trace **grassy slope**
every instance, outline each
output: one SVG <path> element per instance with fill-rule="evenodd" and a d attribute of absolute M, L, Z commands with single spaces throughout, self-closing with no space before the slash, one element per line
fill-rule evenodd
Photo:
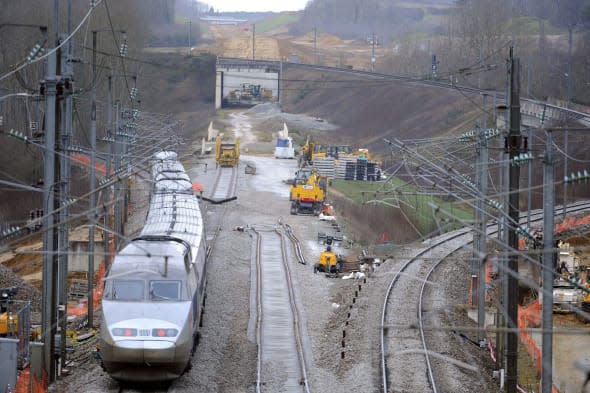
<path fill-rule="evenodd" d="M 264 33 L 278 28 L 285 27 L 289 24 L 294 22 L 300 17 L 296 14 L 286 13 L 280 13 L 260 21 L 256 22 L 256 33 Z"/>
<path fill-rule="evenodd" d="M 437 224 L 433 215 L 433 209 L 430 204 L 433 204 L 463 220 L 467 220 L 473 217 L 473 213 L 461 205 L 427 195 L 421 194 L 415 186 L 406 184 L 403 180 L 396 178 L 391 178 L 384 182 L 366 182 L 337 180 L 332 183 L 333 189 L 359 204 L 369 203 L 373 200 L 383 200 L 389 209 L 400 210 L 413 221 L 414 225 L 423 233 L 428 233 L 436 229 Z M 454 229 L 461 226 L 459 223 L 450 223 L 445 229 Z M 443 222 L 444 216 L 440 215 L 436 218 Z"/>

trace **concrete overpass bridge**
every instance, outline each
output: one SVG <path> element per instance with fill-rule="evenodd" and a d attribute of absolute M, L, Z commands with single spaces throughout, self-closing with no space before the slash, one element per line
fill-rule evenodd
<path fill-rule="evenodd" d="M 276 102 L 280 100 L 280 83 L 283 66 L 296 67 L 306 69 L 330 72 L 337 72 L 355 76 L 363 76 L 369 78 L 391 80 L 433 87 L 458 90 L 465 93 L 476 94 L 485 94 L 489 96 L 495 96 L 497 105 L 506 105 L 504 92 L 484 90 L 435 80 L 425 80 L 417 78 L 350 69 L 289 62 L 218 57 L 216 68 L 217 73 L 216 90 L 216 108 L 231 106 L 236 100 L 237 90 L 241 99 L 244 85 L 260 85 L 261 89 L 266 89 L 267 98 L 249 99 L 247 91 L 245 95 L 246 99 L 243 103 L 251 105 L 268 101 Z M 580 128 L 590 128 L 590 114 L 541 101 L 521 97 L 521 120 L 523 128 L 540 128 L 544 126 L 562 124 L 573 121 L 577 121 Z M 503 126 L 503 118 L 499 116 L 499 127 Z M 272 90 L 272 96 L 268 91 Z"/>

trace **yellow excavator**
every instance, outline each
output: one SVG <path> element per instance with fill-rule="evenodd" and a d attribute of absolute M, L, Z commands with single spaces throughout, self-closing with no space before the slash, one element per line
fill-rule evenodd
<path fill-rule="evenodd" d="M 12 287 L 0 289 L 0 337 L 15 337 L 18 333 L 18 315 L 10 310 L 11 299 L 16 293 L 19 287 Z"/>

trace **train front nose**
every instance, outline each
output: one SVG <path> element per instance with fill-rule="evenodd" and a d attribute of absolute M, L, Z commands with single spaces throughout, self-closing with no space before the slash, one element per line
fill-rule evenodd
<path fill-rule="evenodd" d="M 138 363 L 142 363 L 148 365 L 174 362 L 176 355 L 176 345 L 175 341 L 162 341 L 140 340 L 122 340 L 114 343 L 113 348 L 113 357 L 117 362 Z"/>
<path fill-rule="evenodd" d="M 104 348 L 103 363 L 107 372 L 114 378 L 121 381 L 140 382 L 164 381 L 176 379 L 184 372 L 190 358 L 190 342 L 183 339 L 184 335 L 168 338 L 152 336 L 140 338 L 136 337 L 120 337 L 114 336 L 112 342 Z"/>
<path fill-rule="evenodd" d="M 103 313 L 103 324 L 101 328 L 101 357 L 104 368 L 115 379 L 125 381 L 136 381 L 143 382 L 172 380 L 181 375 L 189 361 L 192 347 L 192 326 L 189 322 L 188 315 L 188 307 L 179 311 L 186 311 L 182 317 L 180 313 L 165 312 L 156 308 L 148 309 L 146 305 L 138 305 L 124 313 L 117 309 L 117 316 L 132 316 L 132 318 L 122 318 L 117 321 L 113 321 L 113 313 L 108 304 Z M 133 313 L 145 315 L 169 315 L 168 319 L 156 318 L 134 317 Z"/>

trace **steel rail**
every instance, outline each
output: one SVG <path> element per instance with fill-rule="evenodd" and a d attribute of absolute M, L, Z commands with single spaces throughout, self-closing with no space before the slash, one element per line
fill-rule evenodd
<path fill-rule="evenodd" d="M 237 186 L 237 176 L 238 172 L 237 165 L 236 167 L 232 167 L 232 173 L 230 181 L 230 186 L 228 192 L 227 198 L 228 198 L 237 194 L 236 192 Z"/>
<path fill-rule="evenodd" d="M 385 322 L 387 306 L 389 301 L 389 298 L 393 288 L 397 283 L 403 272 L 421 256 L 432 250 L 435 247 L 448 241 L 471 233 L 471 229 L 465 229 L 452 236 L 444 238 L 435 244 L 429 246 L 408 260 L 399 270 L 394 276 L 387 290 L 385 295 L 382 309 L 380 333 L 381 364 L 381 366 L 383 392 L 388 393 L 387 372 L 385 357 Z M 430 368 L 428 368 L 429 376 L 431 373 Z"/>
<path fill-rule="evenodd" d="M 301 244 L 299 240 L 295 235 L 292 228 L 289 224 L 280 224 L 284 226 L 283 227 L 287 236 L 288 236 L 292 243 L 294 251 L 299 263 L 306 265 L 306 261 L 303 253 L 301 248 Z"/>
<path fill-rule="evenodd" d="M 435 382 L 431 363 L 424 333 L 423 314 L 423 306 L 424 290 L 430 276 L 437 266 L 439 266 L 445 258 L 441 258 L 437 263 L 433 265 L 427 274 L 425 279 L 422 284 L 420 291 L 418 309 L 418 314 L 419 330 L 420 334 L 426 362 L 427 365 L 428 377 L 431 382 L 431 386 L 434 393 L 438 393 Z"/>
<path fill-rule="evenodd" d="M 387 372 L 387 368 L 385 360 L 385 344 L 384 331 L 386 327 L 385 321 L 387 306 L 393 288 L 398 281 L 403 272 L 413 263 L 417 261 L 421 256 L 433 250 L 437 247 L 449 241 L 464 236 L 471 235 L 472 231 L 470 228 L 465 228 L 452 233 L 448 236 L 443 235 L 436 243 L 429 245 L 423 250 L 419 252 L 409 259 L 399 270 L 394 276 L 385 294 L 382 311 L 380 333 L 381 369 L 383 388 L 384 393 L 388 393 Z M 419 327 L 422 343 L 424 349 L 425 361 L 427 365 L 427 373 L 433 392 L 437 392 L 424 334 L 424 327 L 422 321 L 422 299 L 425 286 L 432 272 L 451 254 L 463 247 L 464 245 L 472 243 L 472 240 L 461 244 L 461 246 L 455 248 L 440 258 L 438 262 L 433 265 L 423 282 L 420 293 L 418 313 Z M 579 202 L 574 205 L 572 212 L 588 210 L 590 203 L 586 202 Z M 530 220 L 534 222 L 542 221 L 542 212 L 531 213 L 531 216 L 541 216 Z M 495 223 L 486 225 L 488 229 L 497 227 Z M 490 235 L 497 233 L 497 229 L 490 231 Z"/>
<path fill-rule="evenodd" d="M 254 229 L 251 230 L 257 235 L 256 244 L 256 256 L 255 254 L 257 273 L 256 295 L 257 311 L 256 327 L 257 349 L 257 366 L 256 389 L 256 393 L 261 393 L 262 355 L 262 320 L 263 316 L 262 311 L 262 276 L 261 255 L 262 253 L 261 248 L 262 238 L 260 233 Z"/>
<path fill-rule="evenodd" d="M 285 277 L 288 285 L 289 297 L 289 301 L 293 318 L 293 322 L 300 370 L 302 378 L 299 383 L 303 386 L 306 393 L 310 393 L 309 384 L 307 377 L 307 370 L 304 353 L 302 342 L 302 328 L 299 321 L 299 311 L 296 302 L 294 290 L 294 285 L 291 276 L 291 272 L 289 265 L 288 256 L 285 243 L 284 234 L 280 232 L 276 229 L 275 231 L 280 238 L 282 259 L 283 265 L 285 269 Z"/>
<path fill-rule="evenodd" d="M 236 167 L 218 167 L 216 173 L 216 177 L 210 193 L 206 196 L 202 196 L 201 199 L 215 204 L 219 204 L 237 199 L 235 192 L 237 185 L 237 171 Z M 223 195 L 219 196 L 219 192 L 223 192 Z M 231 173 L 227 174 L 229 170 Z M 229 177 L 229 180 L 226 178 Z"/>
<path fill-rule="evenodd" d="M 212 199 L 216 193 L 219 186 L 220 180 L 222 175 L 221 175 L 224 169 L 225 168 L 219 167 L 216 172 L 216 176 L 214 184 L 212 188 L 211 194 L 210 194 Z"/>
<path fill-rule="evenodd" d="M 289 265 L 287 248 L 284 234 L 278 228 L 268 229 L 257 229 L 252 226 L 251 230 L 256 236 L 256 249 L 255 253 L 256 263 L 256 277 L 257 282 L 256 286 L 257 308 L 256 328 L 257 346 L 257 370 L 256 393 L 262 393 L 263 379 L 263 369 L 264 343 L 263 324 L 264 320 L 263 293 L 263 255 L 264 253 L 262 244 L 264 236 L 262 232 L 272 232 L 277 236 L 280 246 L 280 253 L 281 265 L 284 270 L 284 281 L 286 285 L 286 294 L 288 298 L 290 314 L 293 320 L 293 325 L 292 345 L 294 344 L 296 360 L 298 369 L 298 382 L 302 392 L 310 393 L 309 383 L 307 375 L 307 367 L 304 354 L 302 337 L 303 331 L 300 323 L 299 312 L 296 301 L 294 286 Z"/>

